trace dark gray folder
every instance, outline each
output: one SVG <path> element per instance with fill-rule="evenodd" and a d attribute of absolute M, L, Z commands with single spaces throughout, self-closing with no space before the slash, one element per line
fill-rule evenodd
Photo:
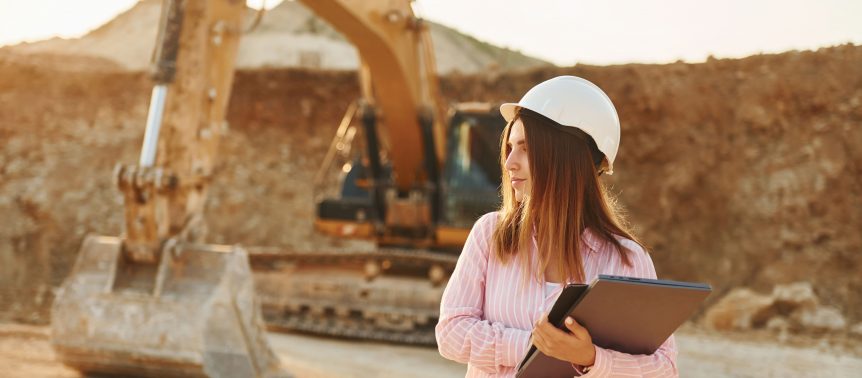
<path fill-rule="evenodd" d="M 565 316 L 572 316 L 589 331 L 594 345 L 630 354 L 653 354 L 678 327 L 693 314 L 712 290 L 707 284 L 601 275 L 589 285 L 568 285 L 560 295 L 549 314 L 549 322 L 560 329 L 567 330 L 564 324 Z M 546 356 L 532 345 L 519 366 L 517 378 L 539 378 L 570 377 L 577 374 L 570 363 Z"/>

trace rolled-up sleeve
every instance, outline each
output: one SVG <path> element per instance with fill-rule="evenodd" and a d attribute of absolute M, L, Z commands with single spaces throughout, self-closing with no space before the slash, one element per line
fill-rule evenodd
<path fill-rule="evenodd" d="M 439 351 L 443 357 L 462 363 L 467 363 L 476 368 L 491 373 L 498 372 L 504 367 L 515 367 L 526 353 L 529 346 L 530 331 L 507 327 L 501 323 L 494 323 L 484 320 L 485 283 L 490 251 L 490 240 L 496 221 L 496 214 L 490 213 L 479 219 L 471 230 L 455 269 L 444 291 L 440 311 L 440 318 L 435 330 Z"/>

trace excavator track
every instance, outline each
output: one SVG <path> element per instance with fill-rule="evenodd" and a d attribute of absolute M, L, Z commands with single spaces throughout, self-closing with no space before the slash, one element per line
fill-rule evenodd
<path fill-rule="evenodd" d="M 265 323 L 272 330 L 285 330 L 415 345 L 435 345 L 434 327 L 437 323 L 440 299 L 446 283 L 457 262 L 457 254 L 444 252 L 387 248 L 370 251 L 333 250 L 329 251 L 295 251 L 264 247 L 251 247 L 249 251 L 257 293 L 261 301 Z"/>
<path fill-rule="evenodd" d="M 300 314 L 289 318 L 283 317 L 267 319 L 268 328 L 275 331 L 282 330 L 319 334 L 348 338 L 383 341 L 401 344 L 434 346 L 436 343 L 433 326 L 428 329 L 418 329 L 410 331 L 392 331 L 377 329 L 372 322 L 364 323 L 344 322 L 332 317 L 319 318 Z"/>

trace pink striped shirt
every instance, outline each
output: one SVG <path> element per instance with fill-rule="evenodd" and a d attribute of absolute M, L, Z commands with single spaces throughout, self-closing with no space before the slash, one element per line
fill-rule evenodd
<path fill-rule="evenodd" d="M 531 332 L 536 321 L 549 310 L 562 290 L 562 285 L 546 297 L 543 284 L 532 277 L 524 288 L 522 262 L 518 259 L 510 259 L 509 264 L 504 264 L 492 253 L 491 238 L 496 224 L 497 212 L 483 215 L 473 227 L 443 295 L 439 322 L 436 327 L 436 337 L 440 354 L 445 358 L 468 364 L 467 377 L 514 377 L 517 365 L 528 351 Z M 600 274 L 620 275 L 642 278 L 656 278 L 655 269 L 650 257 L 633 240 L 619 239 L 629 253 L 632 266 L 625 266 L 614 246 L 589 230 L 585 230 L 582 248 L 586 282 L 590 282 Z M 677 376 L 675 343 L 672 335 L 653 355 L 632 355 L 597 347 L 595 362 L 585 377 L 633 376 L 660 377 Z M 530 254 L 537 255 L 535 239 Z"/>

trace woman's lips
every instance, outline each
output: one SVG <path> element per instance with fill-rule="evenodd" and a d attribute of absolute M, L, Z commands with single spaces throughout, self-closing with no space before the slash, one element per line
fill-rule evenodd
<path fill-rule="evenodd" d="M 512 180 L 511 178 L 511 184 L 514 186 L 522 183 L 527 180 L 523 179 L 517 179 L 513 178 Z"/>

